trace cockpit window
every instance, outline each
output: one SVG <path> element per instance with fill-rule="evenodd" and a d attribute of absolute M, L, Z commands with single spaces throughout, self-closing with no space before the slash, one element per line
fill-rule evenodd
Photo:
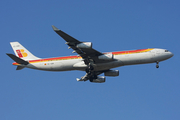
<path fill-rule="evenodd" d="M 165 52 L 170 52 L 167 50 L 165 50 Z"/>

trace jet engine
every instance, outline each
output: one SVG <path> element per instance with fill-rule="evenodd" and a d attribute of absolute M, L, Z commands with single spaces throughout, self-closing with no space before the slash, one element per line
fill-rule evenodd
<path fill-rule="evenodd" d="M 119 70 L 111 70 L 104 72 L 104 75 L 107 76 L 119 76 Z"/>
<path fill-rule="evenodd" d="M 113 54 L 112 53 L 108 53 L 103 55 L 98 56 L 98 59 L 103 60 L 112 60 L 113 58 Z"/>
<path fill-rule="evenodd" d="M 88 48 L 88 49 L 92 48 L 92 43 L 90 42 L 82 42 L 84 43 L 80 43 L 75 46 L 78 48 Z"/>
<path fill-rule="evenodd" d="M 89 81 L 97 83 L 101 83 L 105 82 L 105 77 L 103 76 L 97 76 L 97 79 L 93 79 Z"/>

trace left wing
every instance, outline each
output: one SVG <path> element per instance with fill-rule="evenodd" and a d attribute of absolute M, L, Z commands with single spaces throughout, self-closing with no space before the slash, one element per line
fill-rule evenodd
<path fill-rule="evenodd" d="M 75 52 L 79 54 L 83 59 L 85 64 L 87 65 L 86 72 L 85 76 L 84 76 L 79 79 L 77 77 L 77 81 L 85 81 L 90 80 L 90 82 L 95 82 L 100 83 L 105 82 L 105 77 L 103 76 L 97 76 L 106 71 L 95 71 L 94 70 L 93 64 L 102 63 L 113 61 L 116 60 L 113 57 L 112 53 L 106 53 L 104 54 L 92 48 L 92 43 L 90 42 L 82 42 L 74 38 L 52 25 L 53 30 L 60 36 L 65 40 L 67 45 L 74 50 L 73 53 Z M 105 70 L 107 71 L 109 70 Z"/>
<path fill-rule="evenodd" d="M 92 43 L 88 42 L 82 42 L 72 37 L 64 32 L 60 30 L 54 26 L 52 25 L 53 30 L 65 40 L 67 45 L 74 50 L 73 53 L 75 52 L 79 54 L 84 60 L 85 64 L 87 65 L 92 62 L 95 63 L 102 63 L 111 61 L 111 59 L 109 60 L 105 60 L 99 59 L 99 56 L 103 55 L 101 56 L 105 55 L 104 54 L 92 48 Z"/>

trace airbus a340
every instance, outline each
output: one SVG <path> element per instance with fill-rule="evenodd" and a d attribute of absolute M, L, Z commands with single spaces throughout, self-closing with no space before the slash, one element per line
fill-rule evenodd
<path fill-rule="evenodd" d="M 82 42 L 72 37 L 54 26 L 52 26 L 53 30 L 67 42 L 65 43 L 69 46 L 69 50 L 70 48 L 74 50 L 73 53 L 77 53 L 79 55 L 71 56 L 59 57 L 42 59 L 35 56 L 31 53 L 24 47 L 18 42 L 10 42 L 11 45 L 15 53 L 15 55 L 6 53 L 6 54 L 16 62 L 12 64 L 17 66 L 17 70 L 20 70 L 24 68 L 29 68 L 48 71 L 64 71 L 77 70 L 84 71 L 86 72 L 85 76 L 81 77 L 82 78 L 77 78 L 77 81 L 85 81 L 89 80 L 91 82 L 101 83 L 105 82 L 105 76 L 119 76 L 119 71 L 117 70 L 112 70 L 110 69 L 114 68 L 127 65 L 143 64 L 150 63 L 156 63 L 156 68 L 159 68 L 159 62 L 170 58 L 174 55 L 171 52 L 165 49 L 150 48 L 146 49 L 142 49 L 126 51 L 109 52 L 105 53 L 100 52 L 92 48 L 92 43 L 90 42 Z M 104 76 L 99 76 L 99 75 L 103 73 L 104 72 Z"/>

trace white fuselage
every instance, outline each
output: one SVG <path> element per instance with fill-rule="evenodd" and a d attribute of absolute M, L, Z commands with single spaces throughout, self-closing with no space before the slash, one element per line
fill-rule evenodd
<path fill-rule="evenodd" d="M 121 66 L 138 64 L 142 64 L 159 62 L 164 60 L 168 59 L 174 55 L 170 52 L 164 49 L 149 49 L 145 52 L 132 52 L 126 51 L 121 54 L 114 54 L 114 61 L 103 63 L 93 64 L 95 72 L 96 71 L 107 70 L 113 68 Z M 76 70 L 80 70 L 84 71 L 86 69 L 87 65 L 85 65 L 83 60 L 81 57 L 77 56 L 67 57 L 72 59 L 68 59 L 65 57 L 53 58 L 33 60 L 29 61 L 29 64 L 27 65 L 20 65 L 21 66 L 25 66 L 25 67 L 34 69 L 50 71 L 65 71 Z M 15 65 L 19 65 L 20 64 L 13 64 Z"/>

